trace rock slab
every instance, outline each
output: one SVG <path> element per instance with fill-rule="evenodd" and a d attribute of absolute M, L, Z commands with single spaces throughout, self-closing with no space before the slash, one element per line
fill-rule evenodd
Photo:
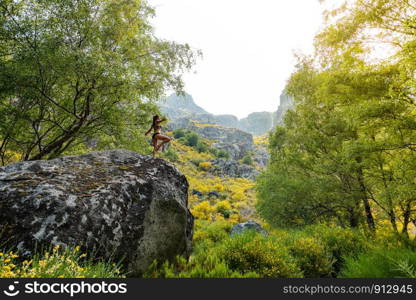
<path fill-rule="evenodd" d="M 17 247 L 24 256 L 30 256 L 36 247 L 53 245 L 70 246 L 80 245 L 84 251 L 93 251 L 97 257 L 118 260 L 122 259 L 129 276 L 141 275 L 154 260 L 162 261 L 171 259 L 178 255 L 190 255 L 193 231 L 193 217 L 188 208 L 188 183 L 185 177 L 172 165 L 160 159 L 156 159 L 125 150 L 114 150 L 60 158 L 48 161 L 34 161 L 17 163 L 0 168 L 0 229 L 3 233 L 0 238 L 0 242 L 6 242 L 7 247 Z"/>
<path fill-rule="evenodd" d="M 233 226 L 231 230 L 230 235 L 233 236 L 246 232 L 248 230 L 254 231 L 263 235 L 267 236 L 268 234 L 261 226 L 261 225 L 251 220 L 244 223 L 236 224 L 238 225 Z"/>

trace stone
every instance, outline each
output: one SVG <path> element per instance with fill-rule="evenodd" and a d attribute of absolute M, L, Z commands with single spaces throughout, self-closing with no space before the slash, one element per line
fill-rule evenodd
<path fill-rule="evenodd" d="M 208 197 L 222 198 L 221 197 L 221 195 L 216 191 L 211 191 L 208 193 Z"/>
<path fill-rule="evenodd" d="M 23 256 L 33 256 L 35 247 L 58 245 L 65 247 L 81 246 L 82 251 L 90 251 L 99 259 L 113 259 L 117 261 L 121 259 L 129 275 L 139 277 L 154 260 L 164 261 L 172 259 L 178 255 L 189 256 L 192 247 L 193 217 L 188 208 L 188 183 L 185 177 L 172 165 L 161 159 L 156 159 L 125 150 L 107 151 L 90 153 L 78 156 L 69 156 L 47 161 L 30 161 L 13 164 L 0 168 L 0 228 L 3 232 L 0 241 L 7 249 L 17 248 Z"/>
<path fill-rule="evenodd" d="M 203 193 L 197 190 L 193 189 L 192 191 L 192 195 L 195 195 L 199 197 L 200 198 L 204 197 L 203 196 Z"/>
<path fill-rule="evenodd" d="M 234 235 L 240 234 L 248 230 L 252 230 L 257 232 L 266 236 L 268 235 L 267 231 L 264 230 L 261 226 L 261 225 L 256 222 L 250 220 L 250 221 L 243 223 L 238 224 L 232 227 L 230 234 L 232 236 L 236 236 Z"/>
<path fill-rule="evenodd" d="M 239 163 L 238 161 L 232 160 L 217 159 L 212 161 L 213 168 L 212 173 L 218 176 L 223 177 L 245 178 L 247 179 L 254 180 L 261 172 L 251 166 L 244 164 Z"/>

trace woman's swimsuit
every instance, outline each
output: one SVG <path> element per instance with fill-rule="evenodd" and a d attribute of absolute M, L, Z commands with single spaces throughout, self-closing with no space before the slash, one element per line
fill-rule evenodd
<path fill-rule="evenodd" d="M 154 131 L 160 130 L 162 127 L 163 126 L 157 125 L 153 127 Z M 162 133 L 158 132 L 155 132 L 154 134 L 153 132 L 152 139 L 153 141 L 157 135 Z"/>

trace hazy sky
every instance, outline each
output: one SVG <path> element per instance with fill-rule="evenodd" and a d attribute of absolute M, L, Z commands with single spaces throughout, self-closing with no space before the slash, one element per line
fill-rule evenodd
<path fill-rule="evenodd" d="M 313 38 L 322 25 L 322 7 L 318 0 L 149 0 L 150 4 L 156 8 L 156 17 L 152 20 L 158 37 L 190 44 L 193 48 L 202 50 L 203 57 L 194 68 L 195 73 L 185 74 L 186 91 L 192 95 L 196 103 L 211 113 L 220 114 L 234 114 L 240 118 L 257 111 L 276 111 L 280 94 L 293 69 L 295 61 L 293 53 L 300 50 L 305 53 L 312 53 Z"/>

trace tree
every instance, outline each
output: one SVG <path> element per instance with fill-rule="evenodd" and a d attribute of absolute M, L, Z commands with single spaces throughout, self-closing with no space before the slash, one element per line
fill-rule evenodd
<path fill-rule="evenodd" d="M 358 0 L 329 14 L 336 18 L 316 37 L 316 54 L 314 58 L 300 57 L 298 68 L 289 81 L 287 87 L 288 93 L 296 99 L 296 109 L 286 115 L 284 126 L 276 128 L 271 137 L 271 162 L 269 168 L 260 176 L 258 188 L 260 214 L 275 224 L 295 224 L 322 221 L 334 221 L 354 227 L 365 223 L 370 230 L 374 230 L 381 221 L 388 220 L 394 232 L 408 236 L 408 230 L 411 223 L 415 224 L 416 187 L 414 183 L 416 172 L 416 130 L 415 59 L 415 3 L 408 1 Z M 393 55 L 379 59 L 370 46 L 377 39 L 390 42 Z"/>
<path fill-rule="evenodd" d="M 2 164 L 6 164 L 11 154 L 22 160 L 51 159 L 74 149 L 93 138 L 116 144 L 122 144 L 140 136 L 143 131 L 143 123 L 150 120 L 150 114 L 157 111 L 156 102 L 168 87 L 180 91 L 183 86 L 181 73 L 191 68 L 197 55 L 188 46 L 155 38 L 148 19 L 155 14 L 145 1 L 137 0 L 79 0 L 75 1 L 55 0 L 0 0 L 0 117 L 0 156 Z"/>

